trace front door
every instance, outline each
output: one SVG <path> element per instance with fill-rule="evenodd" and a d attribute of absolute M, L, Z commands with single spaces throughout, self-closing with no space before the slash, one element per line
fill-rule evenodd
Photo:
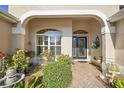
<path fill-rule="evenodd" d="M 83 37 L 73 36 L 73 52 L 72 50 L 73 54 L 73 58 L 80 59 L 87 59 L 87 37 Z"/>

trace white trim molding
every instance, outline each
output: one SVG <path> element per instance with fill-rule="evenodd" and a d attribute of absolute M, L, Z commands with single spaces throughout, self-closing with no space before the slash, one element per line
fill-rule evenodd
<path fill-rule="evenodd" d="M 81 16 L 79 17 L 84 16 L 95 16 L 101 19 L 105 26 L 105 30 L 104 33 L 110 33 L 109 27 L 106 20 L 107 18 L 107 16 L 103 13 L 97 10 L 35 10 L 27 12 L 20 17 L 20 20 L 22 27 L 23 25 L 27 19 L 29 20 L 33 18 L 58 18 L 63 17 L 70 18 L 68 17 L 78 16 L 76 17 Z"/>
<path fill-rule="evenodd" d="M 11 23 L 16 23 L 14 24 L 18 23 L 19 20 L 17 20 L 19 19 L 9 13 L 4 11 L 0 9 L 0 18 L 1 18 Z"/>

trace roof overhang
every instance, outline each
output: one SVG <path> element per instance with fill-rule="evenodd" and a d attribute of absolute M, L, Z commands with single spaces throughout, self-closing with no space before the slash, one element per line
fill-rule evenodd
<path fill-rule="evenodd" d="M 14 16 L 9 13 L 2 10 L 0 10 L 0 18 L 7 21 L 11 23 L 17 23 L 19 20 Z"/>
<path fill-rule="evenodd" d="M 107 21 L 112 22 L 110 23 L 114 23 L 120 20 L 124 19 L 124 9 L 121 9 L 121 10 L 107 19 Z"/>

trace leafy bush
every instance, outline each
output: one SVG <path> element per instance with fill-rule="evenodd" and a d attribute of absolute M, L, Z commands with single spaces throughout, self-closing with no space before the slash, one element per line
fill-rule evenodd
<path fill-rule="evenodd" d="M 58 55 L 57 62 L 68 62 L 66 63 L 71 64 L 72 60 L 71 56 L 70 58 L 69 55 L 63 55 L 63 54 L 59 56 Z"/>
<path fill-rule="evenodd" d="M 112 83 L 114 87 L 119 88 L 124 88 L 124 78 L 122 79 L 118 79 L 113 81 L 113 83 Z"/>
<path fill-rule="evenodd" d="M 29 57 L 26 57 L 25 54 L 24 50 L 20 50 L 22 49 L 18 50 L 17 50 L 15 54 L 14 54 L 12 58 L 15 69 L 16 68 L 18 72 L 23 73 L 24 71 L 28 66 L 29 61 Z"/>
<path fill-rule="evenodd" d="M 67 64 L 67 62 L 58 61 L 56 62 L 51 62 L 46 65 L 43 69 L 44 76 L 43 81 L 43 85 L 44 83 L 45 87 L 52 88 L 60 88 L 69 87 L 67 86 L 71 83 L 72 77 L 71 65 L 69 64 Z"/>

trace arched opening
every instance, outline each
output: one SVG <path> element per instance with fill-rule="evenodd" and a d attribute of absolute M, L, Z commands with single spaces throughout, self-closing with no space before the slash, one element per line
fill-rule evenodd
<path fill-rule="evenodd" d="M 44 30 L 37 31 L 36 34 L 36 43 L 35 48 L 36 46 L 36 51 L 37 55 L 38 55 L 44 51 L 46 50 L 50 50 L 52 53 L 52 57 L 55 57 L 61 54 L 61 32 L 59 30 L 55 29 L 42 29 Z"/>
<path fill-rule="evenodd" d="M 34 37 L 35 38 L 36 38 L 34 34 L 41 29 L 52 28 L 58 29 L 62 31 L 63 34 L 62 35 L 61 53 L 63 54 L 67 54 L 71 56 L 72 56 L 72 39 L 73 31 L 82 30 L 87 31 L 87 29 L 73 29 L 73 24 L 75 20 L 87 20 L 87 18 L 95 19 L 99 24 L 100 29 L 98 34 L 99 34 L 100 40 L 102 39 L 101 45 L 102 49 L 102 56 L 104 57 L 109 54 L 110 55 L 107 50 L 108 50 L 108 45 L 106 44 L 102 44 L 107 42 L 112 39 L 111 38 L 109 35 L 106 42 L 104 33 L 110 33 L 109 27 L 106 20 L 107 17 L 102 12 L 95 10 L 60 10 L 54 10 L 56 11 L 50 10 L 37 10 L 33 11 L 30 11 L 26 13 L 20 17 L 20 23 L 18 25 L 20 29 L 16 32 L 21 33 L 25 35 L 24 38 L 26 39 L 23 39 L 25 43 L 24 44 L 22 47 L 27 47 L 28 50 L 28 47 L 26 46 L 28 41 L 31 42 L 32 46 L 32 48 L 30 48 L 36 52 L 37 50 L 35 46 L 36 45 Z M 94 31 L 90 31 L 92 32 L 92 34 L 88 32 L 88 39 L 90 42 L 89 46 L 86 47 L 90 47 L 88 49 L 88 53 L 86 54 L 91 54 L 90 48 L 92 47 L 90 46 L 95 38 L 96 38 L 95 35 L 94 34 L 98 35 L 97 34 L 98 33 L 94 33 L 95 29 L 98 26 L 94 26 Z M 90 24 L 92 23 L 93 24 L 97 22 L 89 22 L 88 24 L 90 25 L 89 27 L 91 30 Z M 92 38 L 89 38 L 89 35 L 93 35 Z M 92 54 L 94 51 L 95 50 L 92 50 Z M 76 22 L 74 23 L 78 25 Z M 111 54 L 113 54 L 112 51 Z M 101 47 L 100 50 L 101 52 Z M 106 48 L 107 45 L 107 49 Z M 99 55 L 98 53 L 97 55 Z"/>

